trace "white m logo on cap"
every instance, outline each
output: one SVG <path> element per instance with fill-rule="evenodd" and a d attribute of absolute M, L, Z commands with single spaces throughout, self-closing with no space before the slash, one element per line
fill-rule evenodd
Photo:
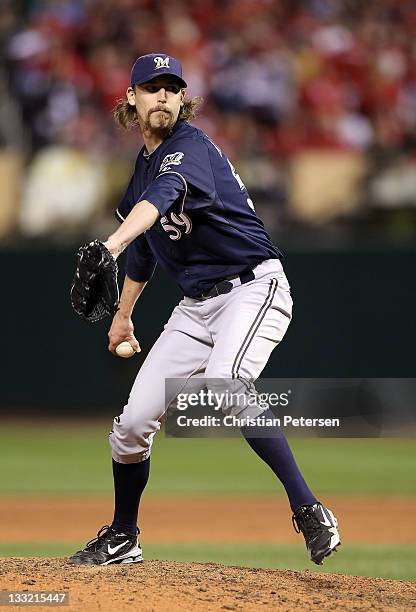
<path fill-rule="evenodd" d="M 155 57 L 154 59 L 155 65 L 156 63 L 155 69 L 165 68 L 169 68 L 169 57 L 164 58 L 160 57 Z"/>

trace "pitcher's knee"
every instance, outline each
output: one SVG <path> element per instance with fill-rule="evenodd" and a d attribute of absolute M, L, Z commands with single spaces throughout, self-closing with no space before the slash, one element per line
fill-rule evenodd
<path fill-rule="evenodd" d="M 224 414 L 234 416 L 241 418 L 258 416 L 265 409 L 259 405 L 257 392 L 254 383 L 250 380 L 240 378 L 234 379 L 230 378 L 210 377 L 206 377 L 206 389 L 215 399 L 216 403 Z"/>
<path fill-rule="evenodd" d="M 109 436 L 109 441 L 112 448 L 112 456 L 114 460 L 120 463 L 135 463 L 143 461 L 149 457 L 154 435 L 160 428 L 160 421 L 141 417 L 138 415 L 133 416 L 125 413 L 114 418 L 113 424 L 113 428 Z"/>

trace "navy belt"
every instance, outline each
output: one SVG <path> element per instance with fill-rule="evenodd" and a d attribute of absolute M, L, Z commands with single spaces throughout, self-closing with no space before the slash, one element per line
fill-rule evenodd
<path fill-rule="evenodd" d="M 234 287 L 233 283 L 229 282 L 239 277 L 241 285 L 251 281 L 255 279 L 255 274 L 251 269 L 238 274 L 227 277 L 213 286 L 207 293 L 203 293 L 193 299 L 207 299 L 231 292 Z"/>

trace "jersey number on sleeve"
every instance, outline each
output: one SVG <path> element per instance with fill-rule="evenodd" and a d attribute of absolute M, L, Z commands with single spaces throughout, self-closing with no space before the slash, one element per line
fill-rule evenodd
<path fill-rule="evenodd" d="M 192 222 L 190 218 L 186 213 L 182 213 L 176 214 L 172 212 L 168 216 L 164 216 L 159 220 L 165 232 L 167 232 L 170 239 L 175 241 L 180 239 L 183 233 L 188 234 L 192 231 Z"/>

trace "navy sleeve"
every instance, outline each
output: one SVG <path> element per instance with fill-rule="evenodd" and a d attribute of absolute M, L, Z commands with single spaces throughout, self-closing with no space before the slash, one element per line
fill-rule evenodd
<path fill-rule="evenodd" d="M 140 199 L 145 199 L 153 203 L 158 209 L 162 217 L 179 197 L 182 201 L 182 209 L 187 198 L 187 206 L 192 207 L 192 202 L 197 198 L 199 202 L 209 202 L 215 198 L 215 183 L 208 150 L 206 144 L 201 140 L 187 137 L 173 142 L 168 149 L 161 163 L 158 174 L 155 179 L 142 195 Z"/>
<path fill-rule="evenodd" d="M 170 174 L 159 174 L 145 191 L 141 195 L 140 200 L 146 200 L 152 203 L 158 210 L 162 218 L 175 201 L 181 197 L 182 201 L 185 199 L 187 191 L 187 184 L 184 178 L 175 173 Z"/>
<path fill-rule="evenodd" d="M 154 272 L 156 265 L 156 260 L 149 246 L 145 235 L 143 234 L 138 237 L 127 247 L 126 254 L 126 273 L 129 278 L 137 282 L 144 282 L 150 280 Z"/>
<path fill-rule="evenodd" d="M 209 196 L 215 192 L 215 183 L 208 150 L 206 145 L 202 139 L 190 137 L 175 140 L 171 143 L 161 163 L 159 171 L 160 174 L 175 174 L 182 177 L 186 181 L 188 188 L 196 190 L 201 194 Z"/>

